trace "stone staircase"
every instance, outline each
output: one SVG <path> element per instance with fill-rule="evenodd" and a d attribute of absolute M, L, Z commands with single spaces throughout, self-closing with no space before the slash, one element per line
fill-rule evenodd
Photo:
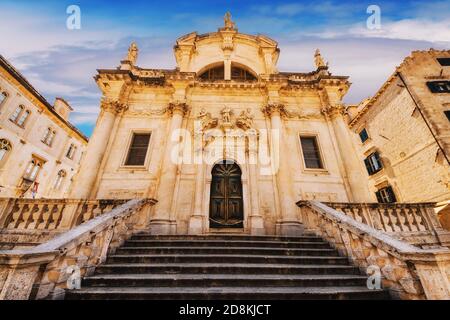
<path fill-rule="evenodd" d="M 83 280 L 81 290 L 68 291 L 66 295 L 67 300 L 120 299 L 194 300 L 199 299 L 217 300 L 222 299 L 236 300 L 319 299 L 389 299 L 389 294 L 382 290 L 369 290 L 366 285 L 367 277 L 361 274 L 358 268 L 351 265 L 346 257 L 342 257 L 320 238 L 309 235 L 298 237 L 283 237 L 230 235 L 180 236 L 154 236 L 143 233 L 134 236 L 108 258 L 106 263 L 98 267 L 95 274 Z"/>

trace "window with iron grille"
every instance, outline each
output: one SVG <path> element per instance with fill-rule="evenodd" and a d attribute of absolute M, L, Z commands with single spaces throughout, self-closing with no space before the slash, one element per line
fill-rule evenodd
<path fill-rule="evenodd" d="M 396 203 L 397 201 L 395 194 L 391 186 L 389 186 L 384 188 L 383 188 L 376 192 L 377 199 L 379 203 Z"/>
<path fill-rule="evenodd" d="M 380 156 L 378 152 L 375 152 L 371 154 L 364 160 L 366 168 L 369 174 L 369 175 L 373 175 L 378 172 L 382 170 L 383 168 L 382 162 Z"/>
<path fill-rule="evenodd" d="M 149 144 L 151 133 L 134 133 L 130 147 L 125 165 L 128 166 L 141 166 L 145 165 L 145 162 Z"/>
<path fill-rule="evenodd" d="M 323 169 L 323 161 L 322 161 L 318 144 L 316 137 L 301 137 L 301 143 L 303 154 L 305 165 L 307 169 Z"/>

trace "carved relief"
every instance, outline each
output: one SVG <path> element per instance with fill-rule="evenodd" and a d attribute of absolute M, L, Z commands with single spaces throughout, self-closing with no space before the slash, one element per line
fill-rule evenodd
<path fill-rule="evenodd" d="M 124 104 L 117 101 L 103 100 L 102 99 L 101 105 L 101 109 L 105 111 L 105 112 L 109 112 L 117 114 L 121 114 L 127 111 L 128 110 L 128 106 Z"/>
<path fill-rule="evenodd" d="M 236 122 L 237 127 L 238 127 L 244 130 L 248 130 L 252 128 L 253 126 L 253 116 L 250 109 L 243 110 Z"/>

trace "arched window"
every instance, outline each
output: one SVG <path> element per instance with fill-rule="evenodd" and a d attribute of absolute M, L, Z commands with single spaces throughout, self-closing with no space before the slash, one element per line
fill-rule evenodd
<path fill-rule="evenodd" d="M 76 152 L 77 148 L 74 144 L 71 144 L 67 152 L 66 157 L 72 160 L 73 160 Z"/>
<path fill-rule="evenodd" d="M 36 158 L 33 158 L 27 167 L 27 168 L 24 175 L 24 179 L 32 182 L 36 181 L 36 179 L 43 165 L 43 162 L 40 160 Z"/>
<path fill-rule="evenodd" d="M 52 145 L 54 138 L 56 134 L 56 131 L 52 130 L 51 128 L 47 128 L 47 129 L 43 138 L 42 142 L 47 145 L 50 146 Z"/>
<path fill-rule="evenodd" d="M 11 151 L 12 147 L 9 141 L 5 139 L 0 139 L 0 164 L 5 160 L 10 151 Z"/>
<path fill-rule="evenodd" d="M 21 116 L 17 122 L 18 125 L 20 126 L 24 126 L 25 123 L 31 113 L 29 110 L 26 110 Z"/>
<path fill-rule="evenodd" d="M 21 127 L 23 127 L 24 126 L 26 121 L 30 115 L 32 113 L 28 110 L 25 110 L 24 106 L 20 105 L 21 106 L 17 107 L 13 114 L 11 115 L 10 120 L 11 121 Z"/>
<path fill-rule="evenodd" d="M 15 110 L 13 114 L 11 115 L 10 120 L 15 123 L 18 119 L 21 113 L 23 112 L 24 108 L 22 105 L 20 106 L 18 106 Z"/>
<path fill-rule="evenodd" d="M 246 70 L 243 69 L 235 66 L 232 66 L 231 73 L 231 79 L 237 81 L 253 81 L 257 80 L 255 76 Z"/>
<path fill-rule="evenodd" d="M 0 95 L 0 107 L 5 103 L 7 98 L 8 98 L 8 94 L 6 92 L 2 92 Z"/>
<path fill-rule="evenodd" d="M 55 191 L 56 190 L 60 190 L 62 184 L 67 174 L 66 175 L 66 171 L 62 170 L 61 169 L 58 173 L 54 186 Z"/>
<path fill-rule="evenodd" d="M 215 81 L 224 80 L 225 76 L 224 66 L 222 65 L 215 67 L 211 68 L 203 72 L 199 77 L 201 80 L 208 81 Z M 248 71 L 243 68 L 236 66 L 231 66 L 231 80 L 238 81 L 256 81 L 257 79 L 252 73 Z"/>
<path fill-rule="evenodd" d="M 215 67 L 207 70 L 198 77 L 201 79 L 207 81 L 211 81 L 224 80 L 224 67 L 222 64 L 221 66 Z"/>

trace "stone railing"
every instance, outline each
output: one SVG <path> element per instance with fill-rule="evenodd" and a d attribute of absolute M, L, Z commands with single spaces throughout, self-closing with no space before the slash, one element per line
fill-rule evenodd
<path fill-rule="evenodd" d="M 128 201 L 129 200 L 73 200 L 61 199 L 57 200 L 41 199 L 37 200 L 29 199 L 0 199 L 0 243 L 3 248 L 22 246 L 32 246 L 51 239 L 52 237 L 103 214 Z"/>
<path fill-rule="evenodd" d="M 63 298 L 68 285 L 69 278 L 75 275 L 82 277 L 92 274 L 97 266 L 104 262 L 108 254 L 115 251 L 134 232 L 148 228 L 150 213 L 150 207 L 155 204 L 156 200 L 149 199 L 145 200 L 132 200 L 106 213 L 88 221 L 71 230 L 57 236 L 51 240 L 32 249 L 20 250 L 0 251 L 0 300 L 53 299 Z"/>
<path fill-rule="evenodd" d="M 450 232 L 443 228 L 434 210 L 436 205 L 432 203 L 396 204 L 380 204 L 334 203 L 324 203 L 328 206 L 333 208 L 357 221 L 367 225 L 375 229 L 389 233 L 398 239 L 407 241 L 411 244 L 422 246 L 428 246 L 439 245 L 450 246 Z"/>
<path fill-rule="evenodd" d="M 389 289 L 393 298 L 406 299 L 430 299 L 435 300 L 450 299 L 450 249 L 443 247 L 432 249 L 423 249 L 395 238 L 389 233 L 375 229 L 367 224 L 317 201 L 302 201 L 297 203 L 301 210 L 302 219 L 305 226 L 308 230 L 312 231 L 332 244 L 341 254 L 349 257 L 353 263 L 368 273 L 379 270 L 382 281 L 383 287 Z"/>

